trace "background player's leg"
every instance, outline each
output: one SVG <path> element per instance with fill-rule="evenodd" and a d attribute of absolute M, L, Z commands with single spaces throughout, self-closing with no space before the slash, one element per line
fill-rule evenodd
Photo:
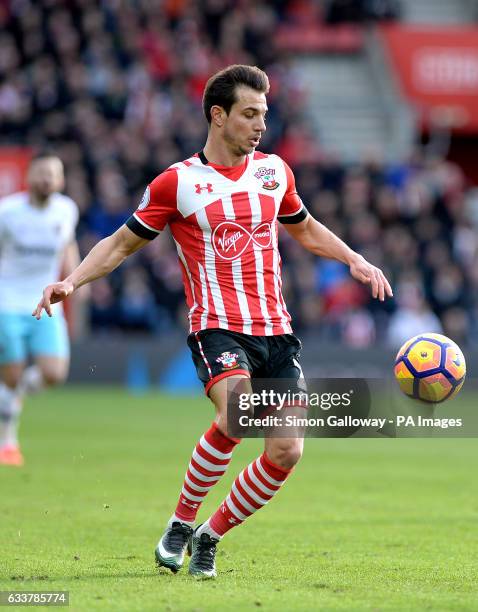
<path fill-rule="evenodd" d="M 24 392 L 29 393 L 34 393 L 39 391 L 43 388 L 49 386 L 55 386 L 63 383 L 67 379 L 69 368 L 69 357 L 57 357 L 49 355 L 39 355 L 35 357 L 35 364 L 25 369 L 21 382 Z"/>
<path fill-rule="evenodd" d="M 13 391 L 17 388 L 23 374 L 25 367 L 25 361 L 19 361 L 17 362 L 13 362 L 7 363 L 0 365 L 0 374 L 3 384 Z"/>
<path fill-rule="evenodd" d="M 38 321 L 34 319 L 30 322 L 28 341 L 29 351 L 33 358 L 34 364 L 26 368 L 19 386 L 19 392 L 29 394 L 37 392 L 47 386 L 54 386 L 63 383 L 67 378 L 69 367 L 69 342 L 67 332 L 66 322 L 61 314 L 55 314 L 53 318 L 45 317 Z"/>
<path fill-rule="evenodd" d="M 6 313 L 2 312 L 0 316 L 0 448 L 0 463 L 6 465 L 22 465 L 23 461 L 18 442 L 18 431 L 22 402 L 16 391 L 24 369 L 27 353 L 25 320 L 23 316 L 11 312 Z"/>
<path fill-rule="evenodd" d="M 0 464 L 18 466 L 23 464 L 23 458 L 19 449 L 18 434 L 19 423 L 22 406 L 21 398 L 17 394 L 16 389 L 24 368 L 24 362 L 14 362 L 5 364 L 0 368 L 1 372 L 0 397 Z"/>
<path fill-rule="evenodd" d="M 26 394 L 30 395 L 37 393 L 46 387 L 61 384 L 65 381 L 68 375 L 69 367 L 69 359 L 55 357 L 49 356 L 36 356 L 34 364 L 25 368 L 19 382 L 17 389 L 17 393 L 22 396 Z"/>
<path fill-rule="evenodd" d="M 58 384 L 64 381 L 68 373 L 69 361 L 69 349 L 65 323 L 61 315 L 51 318 L 46 317 L 38 322 L 29 315 L 16 315 L 8 313 L 0 315 L 0 359 L 3 363 L 2 372 L 3 384 L 0 388 L 0 463 L 22 466 L 23 462 L 18 442 L 18 429 L 24 394 L 38 391 L 45 386 Z M 34 362 L 33 366 L 25 367 L 27 354 L 33 356 Z"/>

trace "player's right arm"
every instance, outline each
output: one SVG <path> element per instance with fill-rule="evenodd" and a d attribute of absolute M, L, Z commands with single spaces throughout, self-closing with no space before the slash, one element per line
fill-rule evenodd
<path fill-rule="evenodd" d="M 63 281 L 50 284 L 44 289 L 42 297 L 32 315 L 40 320 L 43 309 L 50 316 L 52 316 L 51 305 L 63 300 L 80 287 L 96 279 L 107 275 L 120 265 L 126 258 L 150 242 L 150 240 L 141 237 L 131 231 L 128 226 L 124 225 L 113 234 L 97 243 L 81 263 Z"/>

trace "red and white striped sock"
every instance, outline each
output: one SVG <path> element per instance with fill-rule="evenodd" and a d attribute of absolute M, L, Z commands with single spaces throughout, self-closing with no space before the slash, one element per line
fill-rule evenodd
<path fill-rule="evenodd" d="M 232 457 L 232 451 L 240 440 L 226 436 L 218 427 L 214 421 L 210 428 L 201 438 L 194 450 L 186 473 L 184 483 L 174 515 L 170 520 L 170 524 L 176 520 L 192 524 L 195 519 L 200 506 L 209 491 L 219 480 L 226 470 Z"/>
<path fill-rule="evenodd" d="M 229 494 L 215 513 L 198 529 L 198 535 L 205 532 L 214 537 L 221 537 L 232 528 L 240 524 L 248 517 L 264 506 L 279 490 L 293 469 L 285 469 L 271 462 L 265 452 L 240 473 L 233 484 Z"/>

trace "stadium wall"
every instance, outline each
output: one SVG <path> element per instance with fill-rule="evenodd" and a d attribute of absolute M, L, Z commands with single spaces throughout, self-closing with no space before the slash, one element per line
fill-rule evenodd
<path fill-rule="evenodd" d="M 133 392 L 139 393 L 152 387 L 160 387 L 164 390 L 172 392 L 195 392 L 201 390 L 184 337 L 178 334 L 155 340 L 144 338 L 131 339 L 102 337 L 76 343 L 72 346 L 72 364 L 69 381 L 78 384 L 121 384 L 126 386 Z M 396 350 L 383 348 L 375 348 L 360 350 L 322 343 L 312 336 L 308 336 L 303 342 L 301 361 L 305 377 L 367 377 L 371 378 L 391 376 Z M 478 377 L 478 350 L 466 352 L 468 376 Z"/>

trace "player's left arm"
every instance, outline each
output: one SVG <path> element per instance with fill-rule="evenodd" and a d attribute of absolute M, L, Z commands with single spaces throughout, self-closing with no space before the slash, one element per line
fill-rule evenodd
<path fill-rule="evenodd" d="M 297 223 L 285 223 L 284 226 L 288 233 L 306 249 L 316 255 L 336 260 L 348 265 L 353 278 L 365 284 L 369 284 L 374 298 L 379 298 L 382 302 L 386 296 L 392 297 L 393 293 L 391 287 L 382 270 L 366 261 L 364 257 L 351 249 L 348 245 L 311 215 L 307 213 L 305 219 Z"/>

